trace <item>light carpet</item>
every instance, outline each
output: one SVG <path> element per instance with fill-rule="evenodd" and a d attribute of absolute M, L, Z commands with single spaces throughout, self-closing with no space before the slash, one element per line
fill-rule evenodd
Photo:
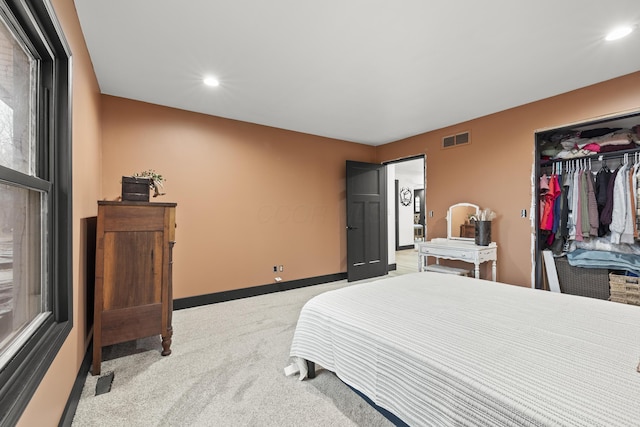
<path fill-rule="evenodd" d="M 160 356 L 161 347 L 159 336 L 107 347 L 103 350 L 102 377 L 113 371 L 114 378 L 110 392 L 95 396 L 97 377 L 88 374 L 72 426 L 367 426 L 391 426 L 388 421 L 330 372 L 319 369 L 317 378 L 303 381 L 285 376 L 283 370 L 289 361 L 289 350 L 298 315 L 304 303 L 317 294 L 350 285 L 345 281 L 331 283 L 177 311 L 173 315 L 174 333 L 171 356 Z"/>

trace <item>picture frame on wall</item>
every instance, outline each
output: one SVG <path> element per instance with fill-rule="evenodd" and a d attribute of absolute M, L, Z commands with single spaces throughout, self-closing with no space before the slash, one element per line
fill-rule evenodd
<path fill-rule="evenodd" d="M 400 191 L 399 198 L 400 196 L 400 201 L 403 206 L 410 206 L 412 198 L 412 194 L 411 190 L 407 187 L 403 187 Z"/>

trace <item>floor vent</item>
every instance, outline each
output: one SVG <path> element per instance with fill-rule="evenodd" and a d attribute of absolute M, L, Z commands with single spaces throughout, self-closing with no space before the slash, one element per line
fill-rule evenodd
<path fill-rule="evenodd" d="M 97 379 L 95 396 L 107 393 L 111 391 L 111 387 L 114 377 L 114 372 L 109 372 Z"/>
<path fill-rule="evenodd" d="M 470 143 L 470 139 L 469 132 L 465 132 L 455 135 L 447 136 L 442 139 L 442 148 L 447 148 L 456 146 L 461 145 L 465 145 Z"/>

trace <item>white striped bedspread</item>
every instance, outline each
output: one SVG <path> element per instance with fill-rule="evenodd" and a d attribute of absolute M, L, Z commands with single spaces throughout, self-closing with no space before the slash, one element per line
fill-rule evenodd
<path fill-rule="evenodd" d="M 333 372 L 344 382 L 367 395 L 374 403 L 390 411 L 411 426 L 640 426 L 640 374 L 637 370 L 640 359 L 640 307 L 438 273 L 423 272 L 349 286 L 314 297 L 302 308 L 289 354 L 299 363 L 307 359 Z"/>

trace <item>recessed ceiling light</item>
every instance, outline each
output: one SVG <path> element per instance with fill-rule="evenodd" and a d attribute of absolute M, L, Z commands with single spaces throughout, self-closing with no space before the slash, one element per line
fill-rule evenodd
<path fill-rule="evenodd" d="M 215 87 L 219 86 L 220 83 L 219 82 L 216 78 L 209 76 L 204 78 L 204 84 L 208 86 Z"/>
<path fill-rule="evenodd" d="M 609 32 L 605 38 L 605 40 L 610 41 L 616 40 L 624 37 L 630 34 L 633 30 L 633 28 L 629 26 L 622 26 L 624 27 L 619 27 Z"/>

